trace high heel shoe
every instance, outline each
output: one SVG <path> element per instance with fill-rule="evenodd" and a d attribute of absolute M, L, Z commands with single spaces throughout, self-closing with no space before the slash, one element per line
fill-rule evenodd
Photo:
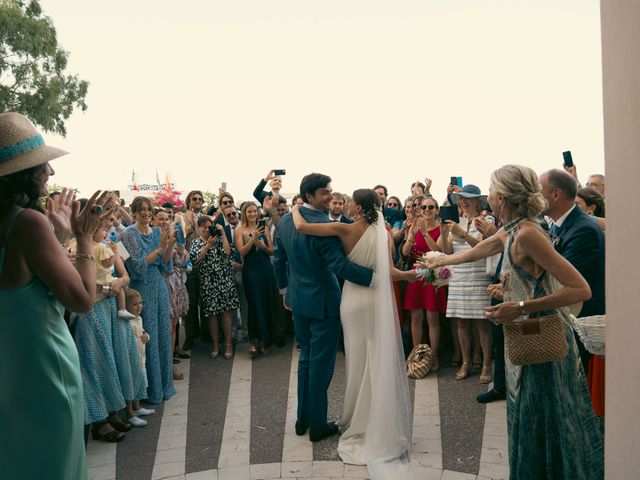
<path fill-rule="evenodd" d="M 456 380 L 461 380 L 466 379 L 469 375 L 469 363 L 467 362 L 463 362 L 460 368 L 456 374 L 455 377 Z"/>
<path fill-rule="evenodd" d="M 224 358 L 227 359 L 231 359 L 233 356 L 233 345 L 231 344 L 226 344 L 225 347 Z"/>
<path fill-rule="evenodd" d="M 492 380 L 491 367 L 489 366 L 484 366 L 483 365 L 482 370 L 480 377 L 480 383 L 483 384 L 489 384 Z M 488 370 L 489 374 L 484 374 Z"/>
<path fill-rule="evenodd" d="M 248 348 L 248 352 L 251 359 L 252 358 L 256 355 L 257 351 L 256 346 L 252 343 L 251 343 Z"/>
<path fill-rule="evenodd" d="M 216 358 L 220 355 L 219 346 L 214 346 L 209 355 L 211 359 L 212 358 Z"/>

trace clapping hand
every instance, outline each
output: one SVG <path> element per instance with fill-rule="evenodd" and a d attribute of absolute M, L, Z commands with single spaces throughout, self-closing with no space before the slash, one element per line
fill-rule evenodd
<path fill-rule="evenodd" d="M 520 308 L 517 302 L 506 302 L 496 306 L 484 308 L 485 312 L 486 318 L 497 324 L 510 324 L 514 320 L 521 316 Z"/>
<path fill-rule="evenodd" d="M 503 284 L 500 283 L 496 284 L 492 284 L 487 287 L 487 291 L 490 295 L 493 298 L 497 300 L 502 301 L 503 299 L 503 292 L 502 285 Z"/>
<path fill-rule="evenodd" d="M 80 202 L 75 200 L 75 194 L 72 206 L 72 210 L 70 218 L 71 229 L 77 238 L 84 237 L 91 237 L 100 225 L 111 213 L 110 209 L 113 199 L 107 191 L 96 191 L 87 202 L 84 208 L 80 211 Z"/>
<path fill-rule="evenodd" d="M 475 223 L 476 227 L 481 234 L 482 234 L 485 239 L 497 233 L 497 228 L 495 224 L 488 222 L 484 217 L 480 216 L 475 218 Z"/>
<path fill-rule="evenodd" d="M 71 220 L 73 203 L 75 200 L 75 194 L 71 189 L 64 188 L 55 199 L 48 197 L 47 202 L 47 210 L 46 214 L 54 228 L 55 233 L 59 239 L 66 239 L 72 234 Z"/>

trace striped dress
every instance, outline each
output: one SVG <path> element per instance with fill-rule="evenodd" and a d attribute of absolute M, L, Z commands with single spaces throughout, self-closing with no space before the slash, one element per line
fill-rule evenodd
<path fill-rule="evenodd" d="M 490 306 L 491 302 L 487 289 L 492 280 L 486 273 L 486 258 L 478 261 L 453 266 L 453 271 L 449 286 L 447 309 L 446 316 L 452 318 L 485 319 L 484 307 Z M 463 238 L 453 234 L 453 252 L 457 253 L 472 248 Z M 482 239 L 482 234 L 476 229 L 475 222 L 471 222 L 468 233 L 476 238 Z M 467 218 L 460 218 L 460 226 L 466 230 L 468 222 Z"/>

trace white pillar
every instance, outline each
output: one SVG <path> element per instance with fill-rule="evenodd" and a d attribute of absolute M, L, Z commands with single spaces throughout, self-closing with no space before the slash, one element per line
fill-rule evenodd
<path fill-rule="evenodd" d="M 607 321 L 605 466 L 606 478 L 614 480 L 640 478 L 640 219 L 635 217 L 640 193 L 640 2 L 635 0 L 601 0 L 601 12 L 603 68 L 604 126 L 606 174 L 606 208 L 607 226 L 606 241 Z"/>

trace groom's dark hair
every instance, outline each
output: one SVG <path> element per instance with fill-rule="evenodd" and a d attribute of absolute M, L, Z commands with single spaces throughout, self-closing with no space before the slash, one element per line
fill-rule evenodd
<path fill-rule="evenodd" d="M 328 176 L 323 174 L 317 173 L 312 173 L 305 176 L 302 180 L 300 186 L 300 194 L 304 201 L 304 202 L 308 202 L 307 194 L 315 195 L 315 193 L 318 189 L 323 188 L 327 186 L 331 183 L 332 179 Z"/>

